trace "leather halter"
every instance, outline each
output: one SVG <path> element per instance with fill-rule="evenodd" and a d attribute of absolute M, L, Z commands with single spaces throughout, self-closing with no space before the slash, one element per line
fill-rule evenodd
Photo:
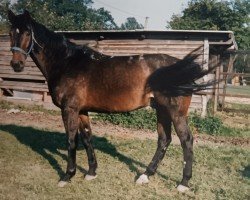
<path fill-rule="evenodd" d="M 42 48 L 41 45 L 38 44 L 34 37 L 34 34 L 32 30 L 31 31 L 31 44 L 28 51 L 27 52 L 21 48 L 16 46 L 11 47 L 10 50 L 10 51 L 14 52 L 12 51 L 17 51 L 25 55 L 26 56 L 28 56 L 31 52 L 34 46 L 34 42 L 36 42 L 38 45 L 39 46 Z"/>

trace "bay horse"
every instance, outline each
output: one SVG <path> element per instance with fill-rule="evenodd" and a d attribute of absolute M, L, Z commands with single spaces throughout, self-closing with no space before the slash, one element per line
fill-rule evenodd
<path fill-rule="evenodd" d="M 10 33 L 11 50 L 13 54 L 12 59 L 10 63 L 15 72 L 23 71 L 27 57 L 29 54 L 46 79 L 53 103 L 61 109 L 62 117 L 66 132 L 67 138 L 68 159 L 66 173 L 63 178 L 59 181 L 58 186 L 62 187 L 67 184 L 76 172 L 76 152 L 78 141 L 78 132 L 82 140 L 87 153 L 89 169 L 85 177 L 86 181 L 96 178 L 97 162 L 91 140 L 91 130 L 88 112 L 103 112 L 108 113 L 127 112 L 151 105 L 152 101 L 157 114 L 157 121 L 158 143 L 157 149 L 150 163 L 143 174 L 137 179 L 136 183 L 140 184 L 149 183 L 149 177 L 155 173 L 160 162 L 162 160 L 171 141 L 171 124 L 172 122 L 182 145 L 184 157 L 183 177 L 181 182 L 177 188 L 181 193 L 189 189 L 188 182 L 192 175 L 193 151 L 193 138 L 187 123 L 187 114 L 193 92 L 204 88 L 207 84 L 195 84 L 194 81 L 199 78 L 208 73 L 208 71 L 203 71 L 201 66 L 192 61 L 195 59 L 186 57 L 182 60 L 167 55 L 159 54 L 146 54 L 142 56 L 110 56 L 102 54 L 84 45 L 76 45 L 65 38 L 62 34 L 54 33 L 41 24 L 35 21 L 26 10 L 21 14 L 15 15 L 10 9 L 8 12 L 8 18 L 11 24 Z"/>

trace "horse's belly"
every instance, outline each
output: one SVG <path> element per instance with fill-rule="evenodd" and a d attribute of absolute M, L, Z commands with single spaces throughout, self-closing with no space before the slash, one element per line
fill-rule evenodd
<path fill-rule="evenodd" d="M 145 94 L 138 94 L 140 93 L 134 94 L 133 93 L 129 94 L 111 95 L 97 96 L 93 99 L 94 98 L 89 99 L 88 103 L 87 103 L 90 110 L 92 110 L 92 109 L 96 111 L 101 110 L 99 111 L 116 112 L 125 112 L 133 110 L 150 105 L 150 97 L 152 97 L 148 94 L 144 95 Z"/>

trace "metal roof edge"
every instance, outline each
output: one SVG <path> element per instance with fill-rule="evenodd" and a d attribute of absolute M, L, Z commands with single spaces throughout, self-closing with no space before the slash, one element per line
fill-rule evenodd
<path fill-rule="evenodd" d="M 60 33 L 113 33 L 118 32 L 116 33 L 122 32 L 120 33 L 130 32 L 134 33 L 139 32 L 137 33 L 146 32 L 154 32 L 171 33 L 175 33 L 173 32 L 180 33 L 224 33 L 233 34 L 233 31 L 226 31 L 202 30 L 151 30 L 138 29 L 134 30 L 95 30 L 77 31 L 62 31 L 64 30 L 59 31 L 55 31 L 55 32 Z"/>

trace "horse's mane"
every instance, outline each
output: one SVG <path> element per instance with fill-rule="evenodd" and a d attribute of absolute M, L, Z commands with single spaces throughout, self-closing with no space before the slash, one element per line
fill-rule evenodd
<path fill-rule="evenodd" d="M 43 44 L 45 49 L 45 53 L 50 56 L 54 56 L 67 57 L 71 56 L 78 52 L 82 54 L 82 56 L 90 57 L 94 59 L 99 59 L 105 57 L 104 55 L 92 48 L 87 45 L 78 45 L 70 41 L 61 33 L 56 33 L 48 29 L 43 25 L 39 23 L 34 20 L 32 20 L 32 25 L 35 30 L 36 34 L 36 39 L 39 43 L 40 40 Z"/>
<path fill-rule="evenodd" d="M 69 41 L 61 34 L 55 33 L 46 28 L 45 26 L 39 23 L 34 20 L 33 19 L 31 23 L 35 36 L 35 38 L 38 43 L 43 43 L 39 45 L 41 45 L 44 47 L 45 53 L 54 52 L 56 56 L 57 55 L 61 55 L 62 56 L 66 54 L 67 49 Z"/>

